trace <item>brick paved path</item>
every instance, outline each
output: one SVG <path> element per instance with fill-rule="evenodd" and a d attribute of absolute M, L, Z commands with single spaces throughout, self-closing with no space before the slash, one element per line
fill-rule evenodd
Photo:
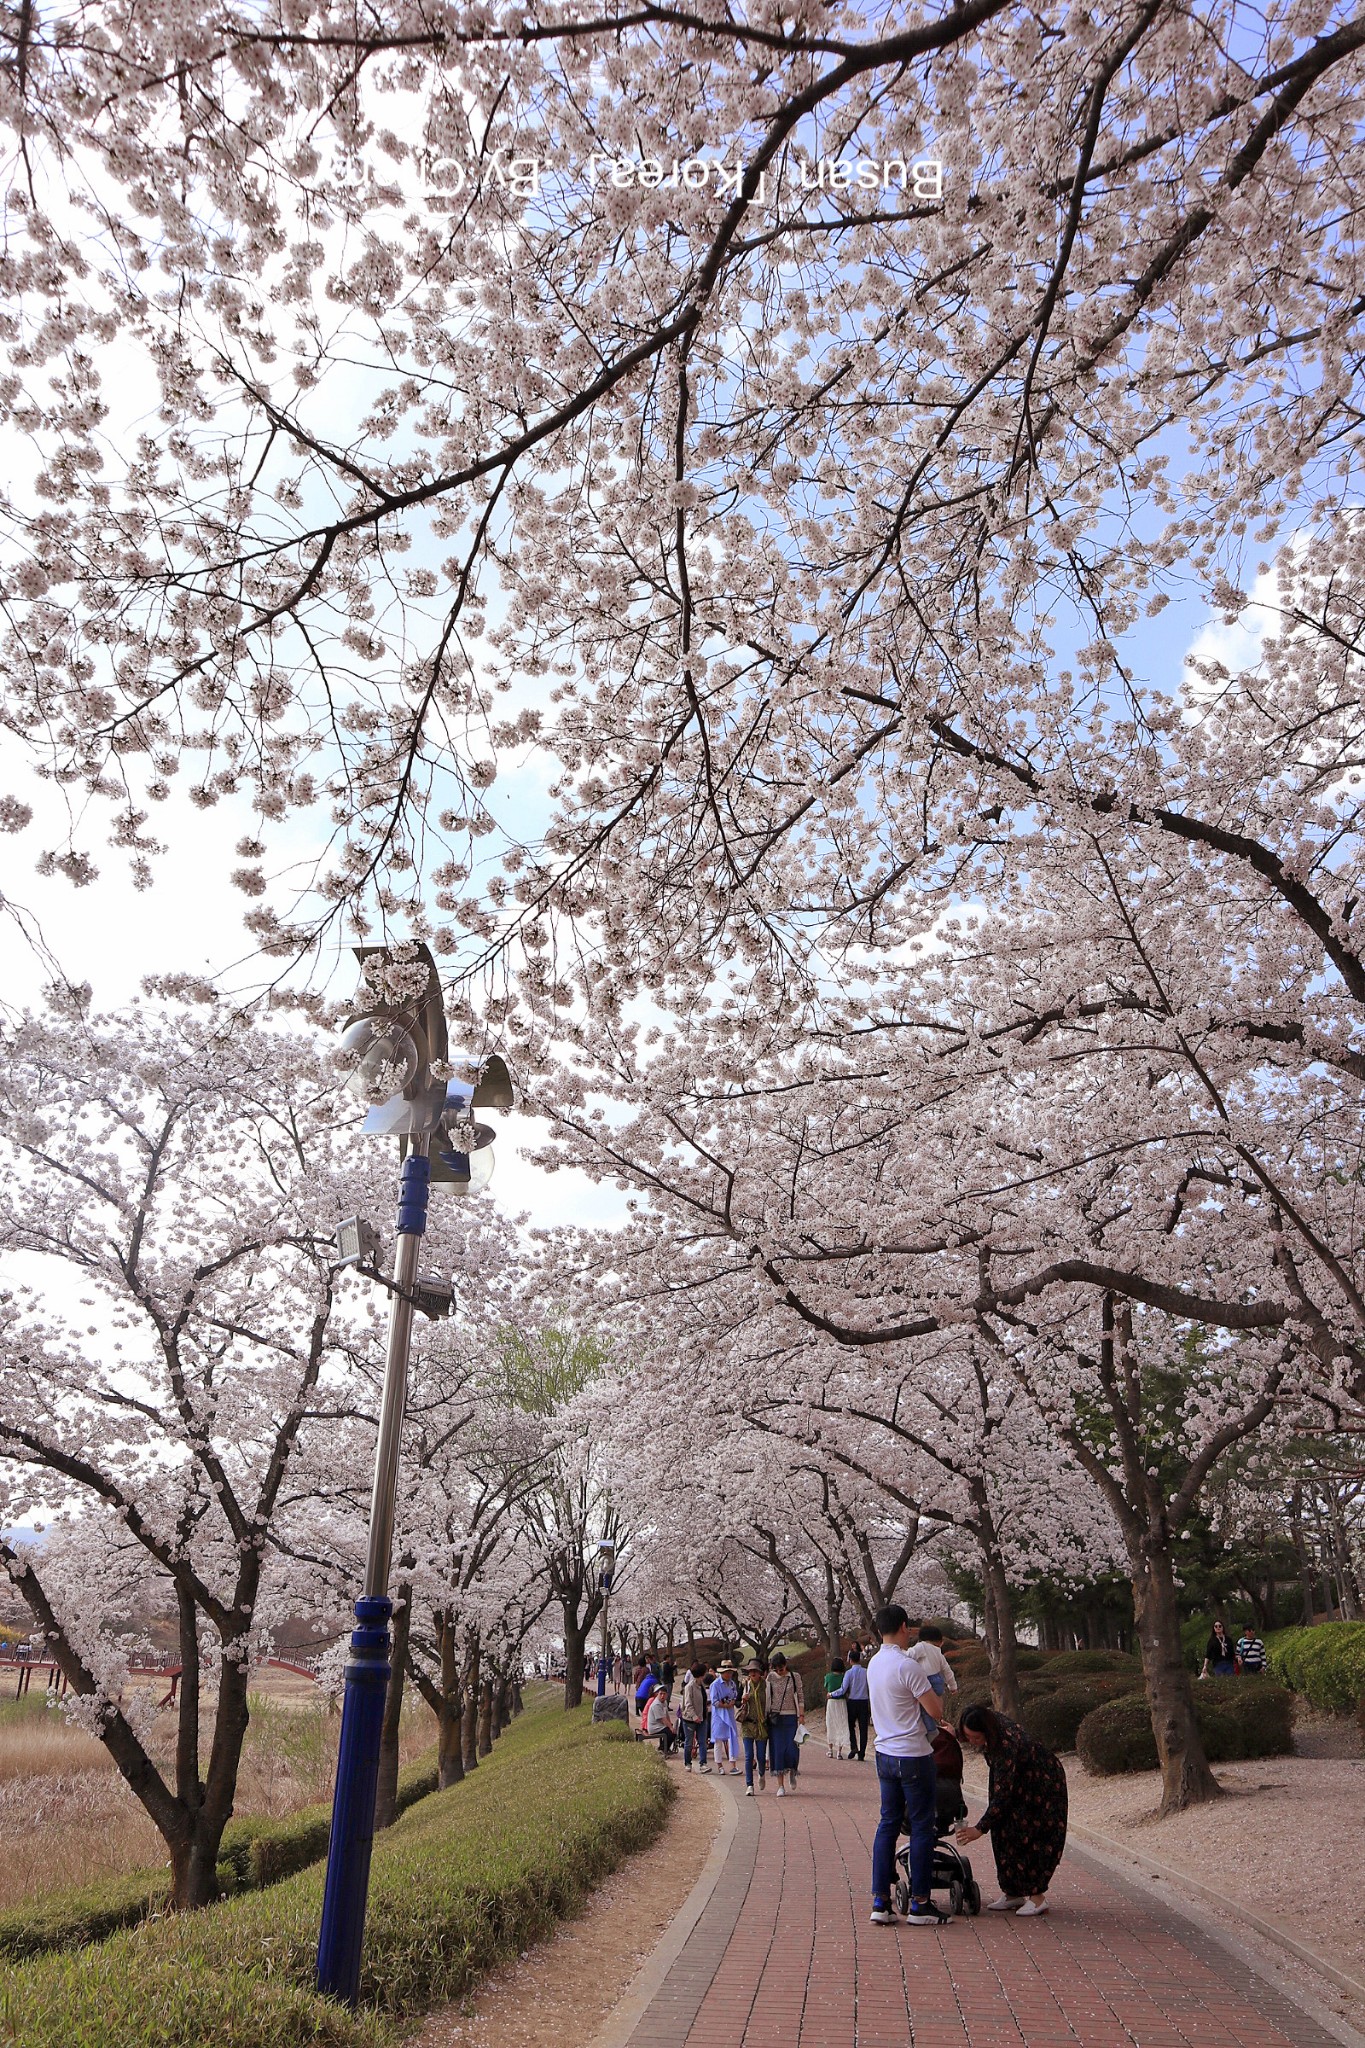
<path fill-rule="evenodd" d="M 634 2048 L 908 2048 L 1105 2048 L 1337 2048 L 1332 2037 L 1259 1978 L 1249 1978 L 1224 1948 L 1164 1907 L 1154 1906 L 1080 1853 L 1069 1853 L 1053 1884 L 1049 1916 L 1024 1923 L 1007 1914 L 958 1919 L 941 1931 L 873 1927 L 869 1921 L 870 1848 L 878 1804 L 874 1766 L 829 1761 L 814 1739 L 805 1751 L 799 1794 L 779 1801 L 770 1792 L 746 1801 L 740 1778 L 722 1781 L 739 1806 L 735 1838 L 718 1885 L 696 1929 L 630 2039 Z M 970 1851 L 986 1898 L 996 1895 L 988 1843 Z"/>

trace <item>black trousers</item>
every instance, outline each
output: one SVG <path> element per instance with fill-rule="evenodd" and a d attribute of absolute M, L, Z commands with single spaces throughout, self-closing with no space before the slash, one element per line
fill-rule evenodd
<path fill-rule="evenodd" d="M 846 1703 L 849 1723 L 850 1743 L 850 1755 L 865 1760 L 870 1724 L 870 1701 L 850 1699 Z"/>

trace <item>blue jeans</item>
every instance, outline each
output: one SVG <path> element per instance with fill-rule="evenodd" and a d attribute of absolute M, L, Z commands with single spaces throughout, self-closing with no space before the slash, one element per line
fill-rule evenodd
<path fill-rule="evenodd" d="M 705 1723 L 683 1719 L 682 1723 L 684 1754 L 684 1766 L 690 1768 L 694 1744 L 699 1752 L 699 1762 L 704 1767 L 707 1762 L 707 1746 L 705 1736 Z"/>
<path fill-rule="evenodd" d="M 899 1835 L 908 1831 L 910 1838 L 911 1895 L 914 1900 L 927 1900 L 930 1894 L 935 1833 L 936 1769 L 933 1757 L 897 1757 L 878 1752 L 875 1759 L 881 1798 L 881 1816 L 873 1844 L 872 1893 L 874 1908 L 889 1908 L 895 1880 L 895 1861 Z"/>
<path fill-rule="evenodd" d="M 767 1737 L 742 1736 L 744 1755 L 744 1773 L 746 1786 L 751 1786 L 753 1781 L 755 1753 L 757 1757 L 757 1766 L 760 1776 L 766 1776 L 767 1760 Z"/>

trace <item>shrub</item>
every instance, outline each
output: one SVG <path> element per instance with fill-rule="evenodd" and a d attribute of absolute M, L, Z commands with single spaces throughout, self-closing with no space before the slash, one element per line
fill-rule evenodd
<path fill-rule="evenodd" d="M 1195 1715 L 1209 1761 L 1228 1761 L 1291 1753 L 1290 1698 L 1286 1690 L 1264 1679 L 1207 1680 L 1195 1685 Z M 1098 1775 L 1157 1769 L 1159 1761 L 1147 1701 L 1143 1693 L 1129 1693 L 1097 1708 L 1082 1720 L 1076 1734 L 1076 1750 L 1087 1770 Z"/>
<path fill-rule="evenodd" d="M 18 1959 L 90 1944 L 170 1908 L 169 1880 L 165 1870 L 146 1870 L 104 1879 L 93 1885 L 40 1898 L 0 1915 L 0 1956 Z M 329 1838 L 331 1803 L 307 1807 L 281 1818 L 247 1817 L 229 1822 L 222 1839 L 217 1876 L 225 1895 L 272 1885 L 325 1857 Z M 438 1774 L 434 1761 L 422 1757 L 400 1772 L 397 1801 L 400 1813 L 438 1788 Z"/>
<path fill-rule="evenodd" d="M 592 1728 L 588 1706 L 569 1716 L 555 1707 L 522 1715 L 470 1778 L 412 1808 L 374 1843 L 362 2002 L 409 2015 L 466 1991 L 477 1976 L 543 1934 L 627 1853 L 651 1840 L 662 1823 L 675 1790 L 654 1749 L 636 1745 L 622 1727 Z M 102 2048 L 111 2040 L 129 2048 L 291 2048 L 294 2042 L 365 2048 L 381 2039 L 371 2016 L 356 2020 L 310 1995 L 322 1894 L 322 1871 L 314 1867 L 285 1880 L 269 1893 L 247 1893 L 196 1914 L 154 1920 L 72 1957 L 46 1957 L 10 1974 L 6 2048 Z"/>
<path fill-rule="evenodd" d="M 1024 1700 L 1020 1722 L 1027 1733 L 1056 1751 L 1074 1750 L 1080 1725 L 1094 1710 L 1108 1701 L 1129 1695 L 1142 1686 L 1141 1674 L 1100 1673 L 1090 1678 L 1078 1678 Z"/>
<path fill-rule="evenodd" d="M 169 1907 L 170 1893 L 167 1872 L 145 1870 L 102 1880 L 87 1887 L 50 1894 L 0 1914 L 0 1956 L 17 1960 L 60 1949 L 72 1949 L 99 1940 Z"/>
<path fill-rule="evenodd" d="M 1268 1663 L 1272 1676 L 1326 1711 L 1348 1713 L 1365 1691 L 1365 1623 L 1337 1622 L 1277 1631 L 1267 1639 Z"/>
<path fill-rule="evenodd" d="M 1047 1667 L 1051 1676 L 1089 1675 L 1105 1673 L 1132 1674 L 1141 1679 L 1142 1667 L 1140 1657 L 1114 1649 L 1085 1649 L 1061 1652 L 1054 1656 Z"/>

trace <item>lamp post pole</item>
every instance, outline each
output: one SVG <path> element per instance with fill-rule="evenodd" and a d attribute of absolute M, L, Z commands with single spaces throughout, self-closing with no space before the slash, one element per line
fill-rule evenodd
<path fill-rule="evenodd" d="M 418 1258 L 426 1224 L 430 1167 L 425 1139 L 414 1139 L 402 1170 L 390 1321 L 382 1396 L 366 1570 L 346 1667 L 338 1759 L 316 1975 L 318 1990 L 354 2006 L 358 1998 L 384 1708 L 390 1676 L 390 1622 L 392 1605 L 388 1592 Z"/>
<path fill-rule="evenodd" d="M 608 1618 L 616 1555 L 616 1547 L 613 1540 L 605 1538 L 598 1543 L 598 1555 L 602 1601 L 601 1646 L 598 1663 L 596 1694 L 600 1699 L 606 1692 L 608 1652 Z"/>

